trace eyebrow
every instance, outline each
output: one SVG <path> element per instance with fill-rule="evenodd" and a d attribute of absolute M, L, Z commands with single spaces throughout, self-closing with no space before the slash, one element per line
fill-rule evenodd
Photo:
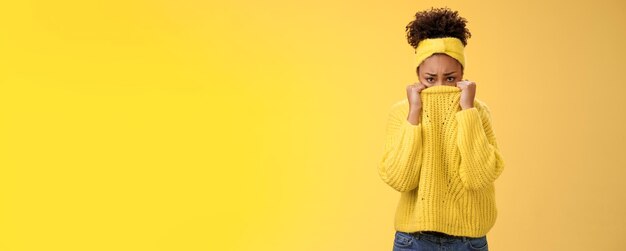
<path fill-rule="evenodd" d="M 444 73 L 444 75 L 449 75 L 453 73 L 455 73 L 455 71 L 447 73 Z M 436 74 L 432 73 L 425 73 L 432 76 L 436 76 Z"/>

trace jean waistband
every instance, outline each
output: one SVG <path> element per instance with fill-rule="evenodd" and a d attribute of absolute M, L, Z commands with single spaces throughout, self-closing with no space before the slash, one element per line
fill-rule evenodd
<path fill-rule="evenodd" d="M 462 236 L 456 236 L 447 234 L 442 232 L 432 231 L 419 231 L 415 232 L 411 232 L 410 234 L 417 237 L 426 238 L 431 239 L 436 241 L 443 240 L 449 240 L 460 239 L 464 241 L 469 238 L 468 237 Z"/>

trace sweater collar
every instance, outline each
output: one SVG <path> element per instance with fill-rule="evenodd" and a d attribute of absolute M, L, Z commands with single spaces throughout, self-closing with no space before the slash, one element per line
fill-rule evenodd
<path fill-rule="evenodd" d="M 461 92 L 461 90 L 459 87 L 446 85 L 436 85 L 434 86 L 428 87 L 422 90 L 421 93 L 450 93 Z"/>

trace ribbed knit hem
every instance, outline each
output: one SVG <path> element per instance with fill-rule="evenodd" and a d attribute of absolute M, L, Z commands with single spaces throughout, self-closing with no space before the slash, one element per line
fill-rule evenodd
<path fill-rule="evenodd" d="M 476 229 L 464 230 L 455 228 L 451 226 L 447 227 L 439 225 L 433 224 L 416 224 L 414 225 L 399 225 L 395 226 L 395 230 L 409 233 L 413 232 L 422 231 L 435 231 L 445 233 L 449 235 L 457 236 L 474 237 L 481 237 L 487 235 L 491 227 L 488 229 Z"/>
<path fill-rule="evenodd" d="M 404 123 L 404 125 L 410 127 L 420 127 L 422 123 L 421 124 L 421 120 L 420 123 L 416 124 L 415 125 L 411 123 L 407 120 L 405 118 Z"/>

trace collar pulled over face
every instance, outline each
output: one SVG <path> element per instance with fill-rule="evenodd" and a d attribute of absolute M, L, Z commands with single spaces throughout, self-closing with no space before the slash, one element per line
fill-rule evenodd
<path fill-rule="evenodd" d="M 452 124 L 451 121 L 455 119 L 456 112 L 461 110 L 460 103 L 461 89 L 455 86 L 445 85 L 436 85 L 423 89 L 420 93 L 422 104 L 422 114 L 421 121 L 424 122 L 424 126 L 430 127 L 430 126 L 438 128 L 446 127 Z"/>
<path fill-rule="evenodd" d="M 460 88 L 456 86 L 444 85 L 433 85 L 435 86 L 431 86 L 422 90 L 421 93 L 448 93 L 461 92 L 461 90 Z"/>

